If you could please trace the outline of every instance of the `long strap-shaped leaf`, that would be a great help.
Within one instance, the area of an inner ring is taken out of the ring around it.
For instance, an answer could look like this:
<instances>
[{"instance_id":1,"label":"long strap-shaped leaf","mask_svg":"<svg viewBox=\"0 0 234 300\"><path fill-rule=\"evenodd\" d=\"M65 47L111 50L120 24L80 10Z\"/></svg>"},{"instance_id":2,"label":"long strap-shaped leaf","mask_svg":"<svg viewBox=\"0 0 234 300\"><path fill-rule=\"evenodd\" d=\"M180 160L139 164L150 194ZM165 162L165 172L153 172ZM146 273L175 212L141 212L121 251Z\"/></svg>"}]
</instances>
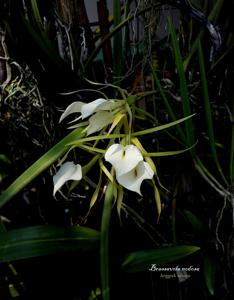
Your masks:
<instances>
[{"instance_id":1,"label":"long strap-shaped leaf","mask_svg":"<svg viewBox=\"0 0 234 300\"><path fill-rule=\"evenodd\" d=\"M46 225L42 226L35 226L12 230L0 234L0 262L6 262L23 259L48 255L59 253L81 250L96 249L99 244L99 232L90 228L82 227L63 227L57 226Z\"/></svg>"},{"instance_id":2,"label":"long strap-shaped leaf","mask_svg":"<svg viewBox=\"0 0 234 300\"><path fill-rule=\"evenodd\" d=\"M111 215L112 208L114 196L114 186L110 181L107 187L105 195L101 226L100 243L100 263L101 277L102 295L102 299L105 300L110 300L109 274L109 230Z\"/></svg>"},{"instance_id":3,"label":"long strap-shaped leaf","mask_svg":"<svg viewBox=\"0 0 234 300\"><path fill-rule=\"evenodd\" d=\"M207 131L210 145L212 157L217 168L221 176L225 183L227 183L221 167L219 161L216 149L214 130L212 117L212 113L210 104L210 100L209 96L207 79L206 74L205 65L202 48L200 41L198 44L198 57L200 73L201 81L201 89L203 98L205 117L206 119Z\"/></svg>"},{"instance_id":4,"label":"long strap-shaped leaf","mask_svg":"<svg viewBox=\"0 0 234 300\"><path fill-rule=\"evenodd\" d=\"M156 85L162 100L163 100L165 106L170 117L173 121L177 121L175 120L177 119L175 115L168 99L165 93L158 77L156 72L155 72L151 63L149 63L149 65L153 78L154 81ZM182 126L176 125L178 132L183 141L185 141L185 136L183 131L181 127Z\"/></svg>"},{"instance_id":5,"label":"long strap-shaped leaf","mask_svg":"<svg viewBox=\"0 0 234 300\"><path fill-rule=\"evenodd\" d=\"M131 272L148 271L152 264L157 266L161 266L178 260L191 254L199 250L199 247L190 245L190 246L185 245L177 246L163 248L152 250L148 250L130 253L125 259L121 267L127 272Z\"/></svg>"},{"instance_id":6,"label":"long strap-shaped leaf","mask_svg":"<svg viewBox=\"0 0 234 300\"><path fill-rule=\"evenodd\" d=\"M184 117L191 115L191 108L189 96L186 79L185 73L184 71L182 58L179 47L176 34L171 18L168 18L169 31L171 36L171 41L174 53L176 67L178 72L180 85L180 90L182 102L182 105ZM188 120L185 124L186 138L186 144L191 147L195 142L194 134L194 130L192 120ZM194 154L194 149L195 148L191 149L191 154Z\"/></svg>"},{"instance_id":7,"label":"long strap-shaped leaf","mask_svg":"<svg viewBox=\"0 0 234 300\"><path fill-rule=\"evenodd\" d=\"M79 139L82 135L81 133L83 129L79 128L73 131L64 138L40 158L21 175L0 195L0 208L6 203L21 190L29 183L61 156L67 149L67 144L74 142Z\"/></svg>"}]
</instances>

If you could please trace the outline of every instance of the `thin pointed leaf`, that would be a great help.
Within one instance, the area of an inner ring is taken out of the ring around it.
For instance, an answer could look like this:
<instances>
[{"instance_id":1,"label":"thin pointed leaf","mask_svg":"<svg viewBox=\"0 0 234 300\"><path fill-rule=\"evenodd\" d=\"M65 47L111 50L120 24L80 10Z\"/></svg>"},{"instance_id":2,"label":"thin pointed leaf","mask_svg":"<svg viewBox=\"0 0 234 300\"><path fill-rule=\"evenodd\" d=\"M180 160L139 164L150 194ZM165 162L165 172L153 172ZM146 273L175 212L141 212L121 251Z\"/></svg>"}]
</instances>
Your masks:
<instances>
[{"instance_id":1,"label":"thin pointed leaf","mask_svg":"<svg viewBox=\"0 0 234 300\"><path fill-rule=\"evenodd\" d=\"M215 289L215 284L216 270L217 260L213 259L215 258L209 255L206 255L204 258L204 276L206 285L211 295L214 295Z\"/></svg>"},{"instance_id":2,"label":"thin pointed leaf","mask_svg":"<svg viewBox=\"0 0 234 300\"><path fill-rule=\"evenodd\" d=\"M178 72L180 85L180 90L182 102L183 113L185 117L191 115L191 107L190 102L185 73L184 71L182 58L181 55L177 38L173 24L171 18L168 18L169 31L170 33L172 46L173 48L176 66ZM194 130L192 120L188 120L185 124L186 140L186 146L191 147L195 142L194 134ZM191 154L194 154L194 149L191 149Z\"/></svg>"},{"instance_id":3,"label":"thin pointed leaf","mask_svg":"<svg viewBox=\"0 0 234 300\"><path fill-rule=\"evenodd\" d=\"M160 217L162 208L161 203L161 199L159 191L154 181L153 182L154 192L154 196L157 209L158 216L157 218L157 222L158 222Z\"/></svg>"},{"instance_id":4,"label":"thin pointed leaf","mask_svg":"<svg viewBox=\"0 0 234 300\"><path fill-rule=\"evenodd\" d=\"M182 213L183 216L192 227L195 233L199 236L201 236L202 232L205 232L205 227L204 225L198 217L190 211L188 210L183 210Z\"/></svg>"},{"instance_id":5,"label":"thin pointed leaf","mask_svg":"<svg viewBox=\"0 0 234 300\"><path fill-rule=\"evenodd\" d=\"M123 191L123 187L120 185L118 185L118 189L117 202L117 211L120 221L121 219L121 212L123 200L124 193Z\"/></svg>"},{"instance_id":6,"label":"thin pointed leaf","mask_svg":"<svg viewBox=\"0 0 234 300\"><path fill-rule=\"evenodd\" d=\"M194 114L180 119L176 121L171 122L163 125L158 126L144 130L132 133L131 136L139 136L156 132L172 127L182 122L187 121L194 116ZM192 144L191 145L192 147Z\"/></svg>"},{"instance_id":7,"label":"thin pointed leaf","mask_svg":"<svg viewBox=\"0 0 234 300\"><path fill-rule=\"evenodd\" d=\"M31 4L34 17L35 18L36 24L41 31L43 28L43 24L41 16L38 8L37 1L38 0L31 0Z\"/></svg>"},{"instance_id":8,"label":"thin pointed leaf","mask_svg":"<svg viewBox=\"0 0 234 300\"><path fill-rule=\"evenodd\" d=\"M143 156L149 157L147 156L153 157L157 157L172 156L181 154L186 152L192 149L195 145L193 145L193 146L186 149L173 151L158 152L154 152L150 153L151 152L143 153Z\"/></svg>"},{"instance_id":9,"label":"thin pointed leaf","mask_svg":"<svg viewBox=\"0 0 234 300\"><path fill-rule=\"evenodd\" d=\"M122 119L122 118L126 116L126 114L122 113L118 113L118 114L114 116L114 119L112 124L108 132L109 135L113 130L119 123Z\"/></svg>"},{"instance_id":10,"label":"thin pointed leaf","mask_svg":"<svg viewBox=\"0 0 234 300\"><path fill-rule=\"evenodd\" d=\"M112 175L108 170L103 163L103 162L100 158L99 163L99 165L101 169L110 181L110 182L114 183L114 179Z\"/></svg>"},{"instance_id":11,"label":"thin pointed leaf","mask_svg":"<svg viewBox=\"0 0 234 300\"><path fill-rule=\"evenodd\" d=\"M225 183L227 183L222 171L218 158L218 157L216 149L216 145L215 141L213 124L212 115L209 96L207 80L206 76L205 65L201 44L199 41L198 46L198 57L200 73L201 81L201 88L203 99L205 115L207 128L207 132L210 144L211 152L214 162L221 176Z\"/></svg>"},{"instance_id":12,"label":"thin pointed leaf","mask_svg":"<svg viewBox=\"0 0 234 300\"><path fill-rule=\"evenodd\" d=\"M90 201L89 211L92 207L93 207L96 202L97 201L101 186L102 182L102 170L100 167L99 176L99 180L95 190Z\"/></svg>"},{"instance_id":13,"label":"thin pointed leaf","mask_svg":"<svg viewBox=\"0 0 234 300\"><path fill-rule=\"evenodd\" d=\"M162 87L157 75L153 68L152 64L150 62L149 64L153 78L154 81L159 91L161 98L163 101L169 115L172 120L172 121L176 121L177 119L174 113L166 95ZM185 141L185 136L183 131L181 127L182 126L176 125L176 127L180 136L183 141Z\"/></svg>"}]
</instances>

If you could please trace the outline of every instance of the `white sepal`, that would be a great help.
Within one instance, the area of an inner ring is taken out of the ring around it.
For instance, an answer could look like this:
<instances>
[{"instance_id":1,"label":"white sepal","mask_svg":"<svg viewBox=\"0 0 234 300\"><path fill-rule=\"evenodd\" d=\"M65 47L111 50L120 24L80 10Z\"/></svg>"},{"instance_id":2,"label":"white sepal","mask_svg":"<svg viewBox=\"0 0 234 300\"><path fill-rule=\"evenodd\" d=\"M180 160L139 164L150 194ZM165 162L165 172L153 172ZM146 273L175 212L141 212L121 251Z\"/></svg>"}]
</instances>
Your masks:
<instances>
[{"instance_id":1,"label":"white sepal","mask_svg":"<svg viewBox=\"0 0 234 300\"><path fill-rule=\"evenodd\" d=\"M83 105L84 105L84 103L79 101L78 102L74 102L69 105L63 113L60 118L59 122L60 122L69 115L73 113L80 113Z\"/></svg>"},{"instance_id":2,"label":"white sepal","mask_svg":"<svg viewBox=\"0 0 234 300\"><path fill-rule=\"evenodd\" d=\"M110 108L106 107L105 108L107 102L109 101L101 98L99 98L89 103L85 104L81 107L81 111L82 119L88 117L94 113L100 110L107 110Z\"/></svg>"}]
</instances>

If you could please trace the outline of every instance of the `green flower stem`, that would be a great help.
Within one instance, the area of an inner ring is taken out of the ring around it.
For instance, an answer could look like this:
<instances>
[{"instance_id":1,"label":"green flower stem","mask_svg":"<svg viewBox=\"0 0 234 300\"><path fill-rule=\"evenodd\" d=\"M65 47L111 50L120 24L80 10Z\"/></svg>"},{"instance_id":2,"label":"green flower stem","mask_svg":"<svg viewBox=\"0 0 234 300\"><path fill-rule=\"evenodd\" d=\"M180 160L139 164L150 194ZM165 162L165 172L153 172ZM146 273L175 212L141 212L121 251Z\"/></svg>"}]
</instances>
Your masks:
<instances>
[{"instance_id":1,"label":"green flower stem","mask_svg":"<svg viewBox=\"0 0 234 300\"><path fill-rule=\"evenodd\" d=\"M126 103L126 109L128 113L129 117L128 127L126 128L125 129L125 133L128 134L128 144L130 144L131 139L131 135L132 127L133 117L132 112L128 103Z\"/></svg>"}]
</instances>

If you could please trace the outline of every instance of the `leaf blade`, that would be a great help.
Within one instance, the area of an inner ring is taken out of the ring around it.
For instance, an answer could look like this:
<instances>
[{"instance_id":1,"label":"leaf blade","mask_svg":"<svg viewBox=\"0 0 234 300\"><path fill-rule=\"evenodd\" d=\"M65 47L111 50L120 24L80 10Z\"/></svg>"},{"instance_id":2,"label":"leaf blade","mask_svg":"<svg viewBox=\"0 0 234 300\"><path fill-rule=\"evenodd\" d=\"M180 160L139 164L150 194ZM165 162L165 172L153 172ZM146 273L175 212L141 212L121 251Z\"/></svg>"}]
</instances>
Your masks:
<instances>
[{"instance_id":1,"label":"leaf blade","mask_svg":"<svg viewBox=\"0 0 234 300\"><path fill-rule=\"evenodd\" d=\"M98 248L99 236L99 232L90 228L82 227L64 227L48 225L44 225L42 226L36 226L17 229L2 233L1 232L0 247L0 261L5 262L49 255L66 252L81 250L94 249Z\"/></svg>"},{"instance_id":2,"label":"leaf blade","mask_svg":"<svg viewBox=\"0 0 234 300\"><path fill-rule=\"evenodd\" d=\"M148 250L135 252L131 253L127 256L122 264L123 269L128 272L136 272L148 270L150 265L155 264L158 266L164 265L178 260L191 254L201 249L195 246L180 245L182 246L177 246L162 248L154 250Z\"/></svg>"}]
</instances>

